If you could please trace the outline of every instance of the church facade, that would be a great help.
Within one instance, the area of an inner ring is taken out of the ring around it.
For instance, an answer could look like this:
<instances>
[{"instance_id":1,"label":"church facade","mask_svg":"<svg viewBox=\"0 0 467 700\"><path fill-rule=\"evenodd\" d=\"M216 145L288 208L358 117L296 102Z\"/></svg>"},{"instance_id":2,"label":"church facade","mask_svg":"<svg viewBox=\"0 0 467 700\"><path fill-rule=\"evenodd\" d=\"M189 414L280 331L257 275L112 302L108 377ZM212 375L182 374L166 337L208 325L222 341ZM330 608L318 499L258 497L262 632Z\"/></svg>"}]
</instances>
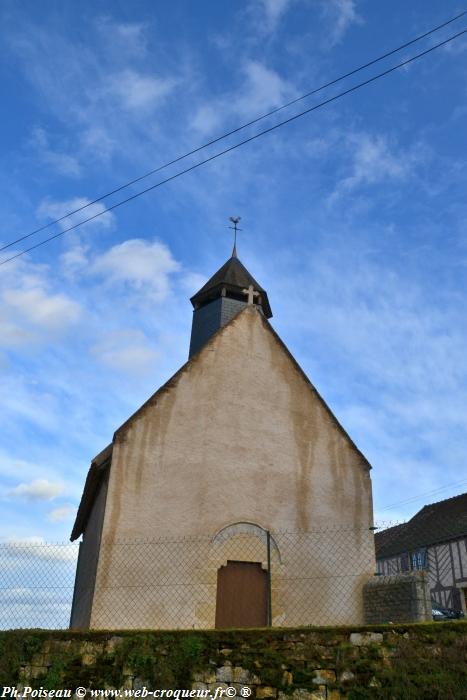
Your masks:
<instances>
[{"instance_id":1,"label":"church facade","mask_svg":"<svg viewBox=\"0 0 467 700\"><path fill-rule=\"evenodd\" d=\"M192 299L194 311L189 361L115 432L113 440L91 463L71 539L82 537L76 577L71 626L77 628L199 628L272 625L349 624L363 622L362 586L375 573L370 465L346 433L267 320L272 316L267 295L234 254Z\"/></svg>"}]
</instances>

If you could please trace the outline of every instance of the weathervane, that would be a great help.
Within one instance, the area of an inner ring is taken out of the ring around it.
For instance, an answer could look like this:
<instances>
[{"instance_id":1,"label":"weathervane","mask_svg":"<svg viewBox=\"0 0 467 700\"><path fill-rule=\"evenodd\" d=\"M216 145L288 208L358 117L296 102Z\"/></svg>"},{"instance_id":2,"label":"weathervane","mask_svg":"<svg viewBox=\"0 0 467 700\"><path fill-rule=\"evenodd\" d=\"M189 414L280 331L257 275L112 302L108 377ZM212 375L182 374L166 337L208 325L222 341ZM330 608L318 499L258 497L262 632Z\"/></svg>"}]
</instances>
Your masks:
<instances>
[{"instance_id":1,"label":"weathervane","mask_svg":"<svg viewBox=\"0 0 467 700\"><path fill-rule=\"evenodd\" d=\"M238 216L236 217L232 216L228 219L235 225L232 227L228 227L233 230L234 230L234 244L232 253L232 257L237 257L236 245L237 237L237 231L243 230L238 228L238 223L239 223L241 219L242 218Z\"/></svg>"}]
</instances>

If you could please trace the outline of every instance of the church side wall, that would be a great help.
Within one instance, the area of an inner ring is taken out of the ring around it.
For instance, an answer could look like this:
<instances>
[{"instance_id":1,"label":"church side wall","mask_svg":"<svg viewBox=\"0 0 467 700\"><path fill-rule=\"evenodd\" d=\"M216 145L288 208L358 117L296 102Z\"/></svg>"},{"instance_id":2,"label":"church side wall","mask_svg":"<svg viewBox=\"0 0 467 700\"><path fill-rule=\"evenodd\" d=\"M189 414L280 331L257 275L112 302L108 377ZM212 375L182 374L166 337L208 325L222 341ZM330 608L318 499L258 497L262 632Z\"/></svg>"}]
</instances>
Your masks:
<instances>
[{"instance_id":1,"label":"church side wall","mask_svg":"<svg viewBox=\"0 0 467 700\"><path fill-rule=\"evenodd\" d=\"M70 628L87 629L90 625L91 613L99 552L108 486L108 471L103 479L93 505L80 547L76 576L70 624Z\"/></svg>"},{"instance_id":2,"label":"church side wall","mask_svg":"<svg viewBox=\"0 0 467 700\"><path fill-rule=\"evenodd\" d=\"M175 627L213 627L215 618L216 578L221 559L213 549L211 540L221 529L236 523L255 523L280 539L281 533L316 533L307 539L282 539L280 563L273 574L275 624L306 624L357 623L363 620L362 585L375 571L372 525L371 482L366 461L350 442L254 308L247 308L209 343L177 379L177 383L161 394L115 436L112 464L92 620L92 627L122 626L122 614L130 611L126 626ZM234 552L238 560L262 562L264 557L252 544ZM179 542L170 548L167 539Z\"/></svg>"}]
</instances>

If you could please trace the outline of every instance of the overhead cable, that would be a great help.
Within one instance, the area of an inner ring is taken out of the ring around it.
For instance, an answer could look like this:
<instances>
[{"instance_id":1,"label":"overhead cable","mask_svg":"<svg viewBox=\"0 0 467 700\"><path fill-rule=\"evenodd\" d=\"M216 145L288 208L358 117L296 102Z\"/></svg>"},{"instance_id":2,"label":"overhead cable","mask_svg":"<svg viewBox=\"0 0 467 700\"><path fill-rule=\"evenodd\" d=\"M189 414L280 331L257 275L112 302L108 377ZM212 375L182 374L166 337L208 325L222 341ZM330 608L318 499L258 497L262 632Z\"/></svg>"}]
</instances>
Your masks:
<instances>
[{"instance_id":1,"label":"overhead cable","mask_svg":"<svg viewBox=\"0 0 467 700\"><path fill-rule=\"evenodd\" d=\"M370 84L383 77L409 64L464 35L467 33L467 28L444 40L386 70L371 77L313 106L255 134L205 159L130 196L79 222L0 262L0 266L5 264L81 226L133 200L206 164L213 161L230 152L259 138L264 135L272 132L279 128L288 124Z\"/></svg>"},{"instance_id":2,"label":"overhead cable","mask_svg":"<svg viewBox=\"0 0 467 700\"><path fill-rule=\"evenodd\" d=\"M463 486L463 485L467 484L467 479L463 479L463 480L456 482L451 483L441 487L435 489L431 491L424 492L420 494L410 497L406 499L383 507L377 510L382 511L391 509L397 506L406 505L418 500L427 496L432 496L437 494L442 491L455 487Z\"/></svg>"},{"instance_id":3,"label":"overhead cable","mask_svg":"<svg viewBox=\"0 0 467 700\"><path fill-rule=\"evenodd\" d=\"M467 14L467 10L422 34L346 73L258 117L195 148L190 151L167 162L138 177L131 180L96 198L70 211L40 227L0 247L0 252L49 228L82 211L135 184L201 151L210 146L235 134L329 87L387 58L436 32L461 18Z\"/></svg>"}]
</instances>

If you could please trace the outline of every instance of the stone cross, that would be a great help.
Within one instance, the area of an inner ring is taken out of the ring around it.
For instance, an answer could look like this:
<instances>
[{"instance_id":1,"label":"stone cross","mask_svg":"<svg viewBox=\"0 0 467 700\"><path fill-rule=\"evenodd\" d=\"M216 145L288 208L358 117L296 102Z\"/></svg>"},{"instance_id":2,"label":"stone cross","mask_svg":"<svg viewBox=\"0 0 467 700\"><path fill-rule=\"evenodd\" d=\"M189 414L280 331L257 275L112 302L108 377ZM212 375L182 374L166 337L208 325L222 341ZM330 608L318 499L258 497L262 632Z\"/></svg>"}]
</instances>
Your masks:
<instances>
[{"instance_id":1,"label":"stone cross","mask_svg":"<svg viewBox=\"0 0 467 700\"><path fill-rule=\"evenodd\" d=\"M252 305L254 302L254 297L259 296L259 292L254 290L253 285L249 285L248 289L244 289L243 288L242 293L248 295L248 305Z\"/></svg>"}]
</instances>

